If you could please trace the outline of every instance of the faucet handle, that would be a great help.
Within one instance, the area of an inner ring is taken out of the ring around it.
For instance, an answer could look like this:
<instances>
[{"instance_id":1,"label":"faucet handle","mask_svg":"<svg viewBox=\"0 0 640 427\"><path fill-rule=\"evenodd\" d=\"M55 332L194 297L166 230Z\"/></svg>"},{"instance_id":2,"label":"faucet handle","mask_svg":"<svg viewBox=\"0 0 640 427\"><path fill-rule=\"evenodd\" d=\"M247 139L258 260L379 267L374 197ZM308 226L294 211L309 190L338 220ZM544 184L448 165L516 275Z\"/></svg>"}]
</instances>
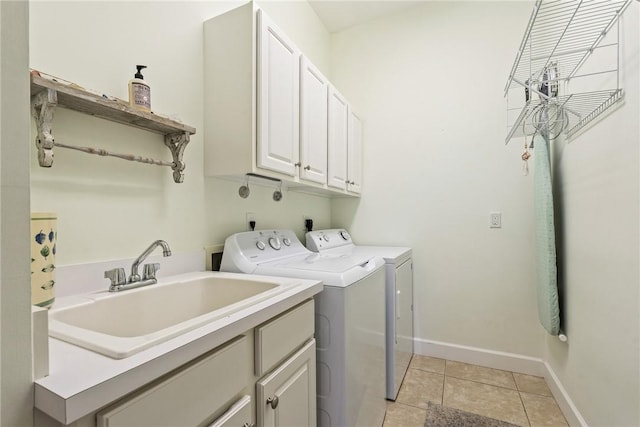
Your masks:
<instances>
[{"instance_id":1,"label":"faucet handle","mask_svg":"<svg viewBox=\"0 0 640 427\"><path fill-rule=\"evenodd\" d=\"M116 268L114 269L108 270L104 272L104 278L109 278L112 286L118 286L122 285L126 283L126 276L124 268Z\"/></svg>"},{"instance_id":2,"label":"faucet handle","mask_svg":"<svg viewBox=\"0 0 640 427\"><path fill-rule=\"evenodd\" d=\"M160 264L158 263L151 263L147 264L144 264L143 269L143 278L144 280L151 279L155 279L156 277L156 273L160 268Z\"/></svg>"}]
</instances>

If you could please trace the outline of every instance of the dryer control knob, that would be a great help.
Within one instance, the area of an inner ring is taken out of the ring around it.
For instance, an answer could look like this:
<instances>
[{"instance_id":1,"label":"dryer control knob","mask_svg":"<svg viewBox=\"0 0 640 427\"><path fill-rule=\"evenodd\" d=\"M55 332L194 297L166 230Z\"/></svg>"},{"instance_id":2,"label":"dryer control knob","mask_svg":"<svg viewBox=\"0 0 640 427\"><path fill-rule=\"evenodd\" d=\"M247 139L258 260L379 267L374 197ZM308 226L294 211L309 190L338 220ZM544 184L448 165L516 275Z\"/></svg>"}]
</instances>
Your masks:
<instances>
[{"instance_id":1,"label":"dryer control knob","mask_svg":"<svg viewBox=\"0 0 640 427\"><path fill-rule=\"evenodd\" d=\"M256 243L256 247L260 250L264 250L266 246L263 241L257 241Z\"/></svg>"},{"instance_id":2,"label":"dryer control knob","mask_svg":"<svg viewBox=\"0 0 640 427\"><path fill-rule=\"evenodd\" d=\"M274 249L276 250L280 250L281 249L281 245L280 240L276 237L270 237L268 241L270 246Z\"/></svg>"},{"instance_id":3,"label":"dryer control knob","mask_svg":"<svg viewBox=\"0 0 640 427\"><path fill-rule=\"evenodd\" d=\"M340 231L340 236L344 239L342 240L348 241L350 237L348 233L345 231Z\"/></svg>"},{"instance_id":4,"label":"dryer control knob","mask_svg":"<svg viewBox=\"0 0 640 427\"><path fill-rule=\"evenodd\" d=\"M291 242L291 240L289 238L285 237L282 241L286 246L290 246Z\"/></svg>"},{"instance_id":5,"label":"dryer control knob","mask_svg":"<svg viewBox=\"0 0 640 427\"><path fill-rule=\"evenodd\" d=\"M328 235L323 235L322 238L325 242L329 242L330 238Z\"/></svg>"}]
</instances>

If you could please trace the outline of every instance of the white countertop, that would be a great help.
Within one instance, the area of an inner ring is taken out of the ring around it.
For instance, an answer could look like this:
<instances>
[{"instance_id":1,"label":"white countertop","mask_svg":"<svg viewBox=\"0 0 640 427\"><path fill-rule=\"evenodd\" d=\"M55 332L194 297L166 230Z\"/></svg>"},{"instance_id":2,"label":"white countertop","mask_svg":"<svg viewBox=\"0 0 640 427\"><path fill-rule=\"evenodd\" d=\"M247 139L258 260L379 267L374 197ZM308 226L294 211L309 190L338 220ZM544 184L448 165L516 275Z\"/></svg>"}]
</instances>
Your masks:
<instances>
[{"instance_id":1,"label":"white countertop","mask_svg":"<svg viewBox=\"0 0 640 427\"><path fill-rule=\"evenodd\" d=\"M93 412L245 332L322 291L324 285L319 281L282 278L286 281L297 280L298 284L281 293L224 317L123 359L114 359L53 338L49 338L50 375L35 381L35 407L54 419L64 424L69 424ZM253 279L263 279L274 280L272 276L252 276ZM179 279L181 275L166 279ZM233 274L209 272L213 274Z\"/></svg>"}]
</instances>

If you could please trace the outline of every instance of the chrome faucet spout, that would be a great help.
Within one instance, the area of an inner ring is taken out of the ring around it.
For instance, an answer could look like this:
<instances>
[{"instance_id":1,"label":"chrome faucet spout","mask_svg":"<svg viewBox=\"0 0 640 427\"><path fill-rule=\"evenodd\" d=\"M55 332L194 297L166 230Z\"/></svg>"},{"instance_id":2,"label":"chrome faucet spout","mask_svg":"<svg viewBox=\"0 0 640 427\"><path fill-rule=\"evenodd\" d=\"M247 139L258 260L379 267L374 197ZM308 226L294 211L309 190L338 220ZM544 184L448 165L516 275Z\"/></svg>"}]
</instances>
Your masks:
<instances>
[{"instance_id":1,"label":"chrome faucet spout","mask_svg":"<svg viewBox=\"0 0 640 427\"><path fill-rule=\"evenodd\" d=\"M124 268L117 268L110 270L104 272L104 277L109 279L111 283L109 288L109 292L117 292L149 285L157 283L156 272L161 267L159 263L144 264L144 276L141 278L138 272L139 265L147 258L156 247L161 246L164 257L171 256L171 250L168 244L162 240L155 240L133 263L131 269L131 275L127 281Z\"/></svg>"},{"instance_id":2,"label":"chrome faucet spout","mask_svg":"<svg viewBox=\"0 0 640 427\"><path fill-rule=\"evenodd\" d=\"M130 283L137 282L141 280L140 276L138 272L139 265L151 254L156 247L160 246L162 247L163 255L164 257L171 256L171 250L168 244L163 240L155 240L133 263L131 269L131 274L128 281Z\"/></svg>"}]
</instances>

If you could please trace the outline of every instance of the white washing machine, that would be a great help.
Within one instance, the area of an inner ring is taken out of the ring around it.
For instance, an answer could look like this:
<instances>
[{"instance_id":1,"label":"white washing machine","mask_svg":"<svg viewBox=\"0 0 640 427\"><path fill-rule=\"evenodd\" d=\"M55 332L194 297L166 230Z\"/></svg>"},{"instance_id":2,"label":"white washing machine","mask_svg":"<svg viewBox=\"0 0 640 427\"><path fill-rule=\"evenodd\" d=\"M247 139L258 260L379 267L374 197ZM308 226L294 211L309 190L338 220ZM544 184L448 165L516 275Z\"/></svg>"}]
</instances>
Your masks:
<instances>
[{"instance_id":1,"label":"white washing machine","mask_svg":"<svg viewBox=\"0 0 640 427\"><path fill-rule=\"evenodd\" d=\"M323 291L315 296L316 324L315 323L318 426L325 427L365 426L382 426L386 409L385 396L385 279L384 260L378 256L338 254L321 254L308 251L291 230L266 230L234 234L226 239L221 264L222 271L322 280L325 286Z\"/></svg>"},{"instance_id":2,"label":"white washing machine","mask_svg":"<svg viewBox=\"0 0 640 427\"><path fill-rule=\"evenodd\" d=\"M328 230L313 231L306 233L306 245L308 249L322 254L347 255L351 256L370 257L379 256L385 260L386 292L386 398L395 401L401 384L408 368L414 350L413 313L413 275L412 252L411 248L401 247L364 246L354 244L351 237L345 229L332 229Z\"/></svg>"}]
</instances>

